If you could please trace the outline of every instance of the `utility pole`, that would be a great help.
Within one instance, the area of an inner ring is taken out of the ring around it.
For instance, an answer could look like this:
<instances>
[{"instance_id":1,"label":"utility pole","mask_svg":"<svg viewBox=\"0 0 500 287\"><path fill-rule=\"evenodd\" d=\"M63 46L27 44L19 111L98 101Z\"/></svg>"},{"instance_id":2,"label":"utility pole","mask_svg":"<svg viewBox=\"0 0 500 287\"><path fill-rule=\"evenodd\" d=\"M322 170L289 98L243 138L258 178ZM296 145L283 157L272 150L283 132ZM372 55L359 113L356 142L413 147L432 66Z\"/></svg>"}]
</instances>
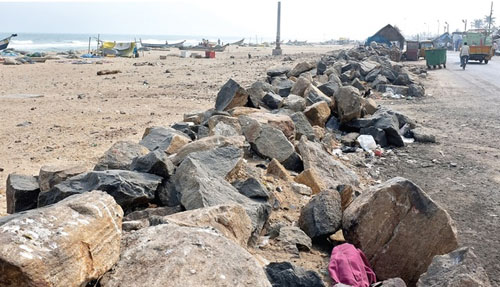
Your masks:
<instances>
[{"instance_id":1,"label":"utility pole","mask_svg":"<svg viewBox=\"0 0 500 287\"><path fill-rule=\"evenodd\" d=\"M462 21L465 25L464 28L464 32L468 31L467 30L467 19L463 19Z\"/></svg>"},{"instance_id":2,"label":"utility pole","mask_svg":"<svg viewBox=\"0 0 500 287\"><path fill-rule=\"evenodd\" d=\"M489 19L488 24L488 35L490 34L492 21L493 5L493 0L491 3L490 15L488 21Z\"/></svg>"},{"instance_id":3,"label":"utility pole","mask_svg":"<svg viewBox=\"0 0 500 287\"><path fill-rule=\"evenodd\" d=\"M438 30L437 34L439 37L440 33L440 20L437 20L438 24Z\"/></svg>"},{"instance_id":4,"label":"utility pole","mask_svg":"<svg viewBox=\"0 0 500 287\"><path fill-rule=\"evenodd\" d=\"M280 29L281 7L281 3L282 2L278 1L277 24L277 28L276 43L276 47L277 48L273 49L272 54L273 56L277 56L282 55L282 51L280 45Z\"/></svg>"}]
</instances>

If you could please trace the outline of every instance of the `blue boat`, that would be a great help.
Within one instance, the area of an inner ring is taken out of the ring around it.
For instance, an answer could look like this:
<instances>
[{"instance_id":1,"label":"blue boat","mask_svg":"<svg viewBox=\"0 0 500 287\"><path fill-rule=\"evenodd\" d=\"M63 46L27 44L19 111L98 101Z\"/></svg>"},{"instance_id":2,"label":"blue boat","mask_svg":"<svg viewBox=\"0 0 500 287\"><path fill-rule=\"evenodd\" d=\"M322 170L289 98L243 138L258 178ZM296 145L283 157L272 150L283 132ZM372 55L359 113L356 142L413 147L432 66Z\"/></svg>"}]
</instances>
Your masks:
<instances>
[{"instance_id":1,"label":"blue boat","mask_svg":"<svg viewBox=\"0 0 500 287\"><path fill-rule=\"evenodd\" d=\"M16 37L18 35L16 34L12 34L12 35L2 40L0 40L0 51L6 49L8 47L10 40L12 37Z\"/></svg>"}]
</instances>

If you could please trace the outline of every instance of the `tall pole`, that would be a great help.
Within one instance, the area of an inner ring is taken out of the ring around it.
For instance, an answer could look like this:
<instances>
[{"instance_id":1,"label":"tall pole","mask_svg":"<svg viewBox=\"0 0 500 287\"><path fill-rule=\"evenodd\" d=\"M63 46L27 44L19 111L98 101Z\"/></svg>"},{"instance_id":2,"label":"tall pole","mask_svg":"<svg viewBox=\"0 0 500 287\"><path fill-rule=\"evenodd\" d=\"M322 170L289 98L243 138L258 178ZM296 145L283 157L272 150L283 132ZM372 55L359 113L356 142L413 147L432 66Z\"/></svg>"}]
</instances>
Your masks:
<instances>
[{"instance_id":1,"label":"tall pole","mask_svg":"<svg viewBox=\"0 0 500 287\"><path fill-rule=\"evenodd\" d=\"M487 20L489 20L488 23L488 34L490 34L490 30L492 22L493 5L493 2L491 2L491 6L489 19Z\"/></svg>"},{"instance_id":2,"label":"tall pole","mask_svg":"<svg viewBox=\"0 0 500 287\"><path fill-rule=\"evenodd\" d=\"M276 48L274 49L273 50L272 54L275 55L281 55L282 53L282 51L280 45L280 29L281 11L281 3L282 2L278 1L278 5L277 20L277 25L276 44Z\"/></svg>"}]
</instances>

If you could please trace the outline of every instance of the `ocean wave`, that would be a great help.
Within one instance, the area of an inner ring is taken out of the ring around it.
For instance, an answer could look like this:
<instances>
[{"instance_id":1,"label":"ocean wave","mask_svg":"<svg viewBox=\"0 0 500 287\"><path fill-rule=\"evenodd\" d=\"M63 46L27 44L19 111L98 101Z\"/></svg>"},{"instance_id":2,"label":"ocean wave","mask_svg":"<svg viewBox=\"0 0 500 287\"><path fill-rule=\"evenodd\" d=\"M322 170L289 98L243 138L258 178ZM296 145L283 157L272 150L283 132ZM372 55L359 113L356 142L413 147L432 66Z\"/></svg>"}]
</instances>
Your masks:
<instances>
[{"instance_id":1,"label":"ocean wave","mask_svg":"<svg viewBox=\"0 0 500 287\"><path fill-rule=\"evenodd\" d=\"M17 40L11 39L11 42L10 40L11 45L15 44L16 45L26 45L33 44L33 41L31 40Z\"/></svg>"},{"instance_id":2,"label":"ocean wave","mask_svg":"<svg viewBox=\"0 0 500 287\"><path fill-rule=\"evenodd\" d=\"M72 41L70 40L62 42L37 43L30 40L12 40L8 48L12 48L20 50L35 51L63 50L76 49L84 49L88 48L88 42L78 41L79 40ZM95 48L97 43L93 40L91 43L91 48Z\"/></svg>"}]
</instances>

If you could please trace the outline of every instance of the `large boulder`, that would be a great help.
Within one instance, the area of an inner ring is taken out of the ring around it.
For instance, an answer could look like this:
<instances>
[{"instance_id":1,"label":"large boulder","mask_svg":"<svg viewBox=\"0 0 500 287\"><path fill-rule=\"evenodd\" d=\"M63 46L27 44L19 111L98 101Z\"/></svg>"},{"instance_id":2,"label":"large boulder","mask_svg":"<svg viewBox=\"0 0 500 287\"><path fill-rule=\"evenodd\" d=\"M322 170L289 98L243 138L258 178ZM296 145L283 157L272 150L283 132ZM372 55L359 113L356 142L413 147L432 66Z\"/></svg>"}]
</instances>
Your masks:
<instances>
[{"instance_id":1,"label":"large boulder","mask_svg":"<svg viewBox=\"0 0 500 287\"><path fill-rule=\"evenodd\" d=\"M315 138L315 134L312 126L303 112L297 112L291 115L291 119L293 120L295 127L295 138L299 139L303 136L305 136L310 140L314 140Z\"/></svg>"},{"instance_id":2,"label":"large boulder","mask_svg":"<svg viewBox=\"0 0 500 287\"><path fill-rule=\"evenodd\" d=\"M212 227L228 238L234 241L241 246L246 248L252 232L251 221L244 209L241 205L235 204L229 205L220 205L211 207L195 209L161 217L153 217L152 220L156 225L159 224L172 223L180 226L195 227Z\"/></svg>"},{"instance_id":3,"label":"large boulder","mask_svg":"<svg viewBox=\"0 0 500 287\"><path fill-rule=\"evenodd\" d=\"M433 201L428 195L412 182L403 178L395 178L363 192L349 206L344 212L343 219L343 229L346 240L364 251L378 278L383 280L395 277L401 277L408 285L415 285L420 275L426 271L434 256L447 253L457 248L456 230L448 213Z\"/></svg>"},{"instance_id":4,"label":"large boulder","mask_svg":"<svg viewBox=\"0 0 500 287\"><path fill-rule=\"evenodd\" d=\"M442 255L438 255L434 257L431 264L425 273L421 275L417 283L418 287L459 286L492 287L485 269L481 265L478 258L469 247L462 247L448 254Z\"/></svg>"},{"instance_id":5,"label":"large boulder","mask_svg":"<svg viewBox=\"0 0 500 287\"><path fill-rule=\"evenodd\" d=\"M350 86L341 87L339 91L335 96L335 99L337 110L338 115L341 122L347 122L354 119L360 118L362 109L361 104L361 97L358 89L354 87Z\"/></svg>"},{"instance_id":6,"label":"large boulder","mask_svg":"<svg viewBox=\"0 0 500 287\"><path fill-rule=\"evenodd\" d=\"M98 161L98 162L94 168L94 170L98 171L111 170L128 170L134 158L145 155L149 152L148 149L141 145L133 142L127 141L119 141L111 146Z\"/></svg>"},{"instance_id":7,"label":"large boulder","mask_svg":"<svg viewBox=\"0 0 500 287\"><path fill-rule=\"evenodd\" d=\"M192 141L187 135L172 128L154 127L149 129L147 133L140 142L140 144L146 147L151 151L158 149L163 151L168 154L174 154L181 148Z\"/></svg>"},{"instance_id":8,"label":"large boulder","mask_svg":"<svg viewBox=\"0 0 500 287\"><path fill-rule=\"evenodd\" d=\"M374 61L366 60L364 61L359 63L359 70L361 74L361 75L365 76L369 74L372 71L380 64Z\"/></svg>"},{"instance_id":9,"label":"large boulder","mask_svg":"<svg viewBox=\"0 0 500 287\"><path fill-rule=\"evenodd\" d=\"M109 170L107 171L94 171L75 176L55 186L48 192L39 194L38 205L40 207L55 203L63 199L72 195L85 193L94 190L99 190L104 191L114 197L116 201L126 212L136 207L145 205L155 199L155 194L163 178L152 174L120 170Z\"/></svg>"},{"instance_id":10,"label":"large boulder","mask_svg":"<svg viewBox=\"0 0 500 287\"><path fill-rule=\"evenodd\" d=\"M274 90L279 96L283 97L287 97L291 92L291 90L294 84L295 83L284 76L280 76L282 77L277 77L273 79L272 83Z\"/></svg>"},{"instance_id":11,"label":"large boulder","mask_svg":"<svg viewBox=\"0 0 500 287\"><path fill-rule=\"evenodd\" d=\"M325 239L339 230L342 225L342 213L341 198L339 194L336 190L326 190L313 197L302 209L298 223L301 229L310 237L314 240L320 240Z\"/></svg>"},{"instance_id":12,"label":"large boulder","mask_svg":"<svg viewBox=\"0 0 500 287\"><path fill-rule=\"evenodd\" d=\"M288 262L273 262L266 266L265 270L269 279L273 286L278 287L322 287L326 287L322 281L320 276L316 272L307 270L297 266L295 266Z\"/></svg>"},{"instance_id":13,"label":"large boulder","mask_svg":"<svg viewBox=\"0 0 500 287\"><path fill-rule=\"evenodd\" d=\"M38 179L40 186L40 192L45 192L49 191L52 187L69 178L85 172L87 171L83 165L73 164L63 164L61 165L46 165L41 167L39 173Z\"/></svg>"},{"instance_id":14,"label":"large boulder","mask_svg":"<svg viewBox=\"0 0 500 287\"><path fill-rule=\"evenodd\" d=\"M263 270L253 256L241 247L215 230L206 228L183 227L172 224L164 224L156 226L145 228L135 232L126 234L123 239L120 259L113 269L104 276L100 282L102 287L151 287L174 286L238 286L267 287L271 286Z\"/></svg>"},{"instance_id":15,"label":"large boulder","mask_svg":"<svg viewBox=\"0 0 500 287\"><path fill-rule=\"evenodd\" d=\"M277 114L261 112L259 113L253 113L248 115L249 118L256 121L261 124L267 124L278 129L282 131L285 136L292 142L295 138L295 131L294 124L292 120L289 115L283 114ZM241 118L240 121L241 124Z\"/></svg>"},{"instance_id":16,"label":"large boulder","mask_svg":"<svg viewBox=\"0 0 500 287\"><path fill-rule=\"evenodd\" d=\"M306 100L307 105L312 105L319 102L324 101L330 106L332 105L332 99L324 94L324 93L312 84L310 84L306 90L304 92L304 97Z\"/></svg>"},{"instance_id":17,"label":"large boulder","mask_svg":"<svg viewBox=\"0 0 500 287\"><path fill-rule=\"evenodd\" d=\"M112 197L101 191L94 191L68 198L52 206L5 217L0 220L0 271L0 285L6 287L64 286L73 287L85 286L89 282L99 278L113 266L119 258L121 233L121 227L123 212Z\"/></svg>"},{"instance_id":18,"label":"large boulder","mask_svg":"<svg viewBox=\"0 0 500 287\"><path fill-rule=\"evenodd\" d=\"M6 188L7 212L11 214L27 210L36 208L40 191L39 185L36 177L27 175L11 174L7 177Z\"/></svg>"},{"instance_id":19,"label":"large boulder","mask_svg":"<svg viewBox=\"0 0 500 287\"><path fill-rule=\"evenodd\" d=\"M306 108L305 112L304 113L308 119L312 126L313 125L324 126L326 122L330 116L331 112L330 108L327 102L323 101L320 101Z\"/></svg>"},{"instance_id":20,"label":"large boulder","mask_svg":"<svg viewBox=\"0 0 500 287\"><path fill-rule=\"evenodd\" d=\"M213 149L219 147L231 146L235 146L239 148L245 148L245 137L241 136L233 136L229 137L221 136L209 136L196 141L190 143L181 148L175 155L170 157L170 158L175 165L179 165L188 155L194 152L204 151Z\"/></svg>"},{"instance_id":21,"label":"large boulder","mask_svg":"<svg viewBox=\"0 0 500 287\"><path fill-rule=\"evenodd\" d=\"M319 86L318 89L326 95L326 96L331 97L335 95L340 89L341 86L342 88L342 84L339 78L338 82L336 81L330 81L324 84Z\"/></svg>"},{"instance_id":22,"label":"large boulder","mask_svg":"<svg viewBox=\"0 0 500 287\"><path fill-rule=\"evenodd\" d=\"M272 110L281 108L283 101L282 95L274 94L276 93L268 92L270 93L266 93L262 100L265 106Z\"/></svg>"},{"instance_id":23,"label":"large boulder","mask_svg":"<svg viewBox=\"0 0 500 287\"><path fill-rule=\"evenodd\" d=\"M290 70L287 74L288 77L298 77L303 73L311 70L315 68L316 64L317 63L311 62L300 62L302 63L298 63L291 71Z\"/></svg>"},{"instance_id":24,"label":"large boulder","mask_svg":"<svg viewBox=\"0 0 500 287\"><path fill-rule=\"evenodd\" d=\"M290 70L290 67L284 66L275 66L277 67L272 67L267 70L266 72L268 77L274 77L282 75L286 75Z\"/></svg>"},{"instance_id":25,"label":"large boulder","mask_svg":"<svg viewBox=\"0 0 500 287\"><path fill-rule=\"evenodd\" d=\"M131 166L131 170L139 172L148 173L160 176L167 179L172 176L175 170L175 167L171 161L167 157L166 153L161 150L155 150L150 152L146 155L135 158L132 162Z\"/></svg>"},{"instance_id":26,"label":"large boulder","mask_svg":"<svg viewBox=\"0 0 500 287\"><path fill-rule=\"evenodd\" d=\"M252 231L254 235L258 234L269 217L270 211L270 207L268 204L255 201L239 193L240 192L224 179L234 167L233 163L236 165L234 158L227 153L235 153L225 150L228 148L220 148L218 149L193 153L186 158L178 168L174 177L175 186L181 197L181 204L188 210L225 204L239 204L243 206L252 221ZM240 158L243 155L239 154Z\"/></svg>"},{"instance_id":27,"label":"large boulder","mask_svg":"<svg viewBox=\"0 0 500 287\"><path fill-rule=\"evenodd\" d=\"M243 106L247 105L248 100L249 96L246 90L240 86L237 82L230 78L224 85L219 92L216 99L215 109L218 111L226 111L239 106Z\"/></svg>"},{"instance_id":28,"label":"large boulder","mask_svg":"<svg viewBox=\"0 0 500 287\"><path fill-rule=\"evenodd\" d=\"M301 97L304 97L304 93L311 83L311 82L308 78L304 77L299 77L293 86L290 93Z\"/></svg>"},{"instance_id":29,"label":"large boulder","mask_svg":"<svg viewBox=\"0 0 500 287\"><path fill-rule=\"evenodd\" d=\"M304 164L304 170L313 169L319 177L322 185L325 189L335 190L338 185L345 184L356 186L359 184L359 179L355 173L331 155L325 151L321 144L309 141L304 137L302 137L298 145L298 150L302 157Z\"/></svg>"},{"instance_id":30,"label":"large boulder","mask_svg":"<svg viewBox=\"0 0 500 287\"><path fill-rule=\"evenodd\" d=\"M303 98L299 96L292 94L291 94L283 100L283 108L285 108L296 112L300 112L305 110L306 106L306 100Z\"/></svg>"}]
</instances>

